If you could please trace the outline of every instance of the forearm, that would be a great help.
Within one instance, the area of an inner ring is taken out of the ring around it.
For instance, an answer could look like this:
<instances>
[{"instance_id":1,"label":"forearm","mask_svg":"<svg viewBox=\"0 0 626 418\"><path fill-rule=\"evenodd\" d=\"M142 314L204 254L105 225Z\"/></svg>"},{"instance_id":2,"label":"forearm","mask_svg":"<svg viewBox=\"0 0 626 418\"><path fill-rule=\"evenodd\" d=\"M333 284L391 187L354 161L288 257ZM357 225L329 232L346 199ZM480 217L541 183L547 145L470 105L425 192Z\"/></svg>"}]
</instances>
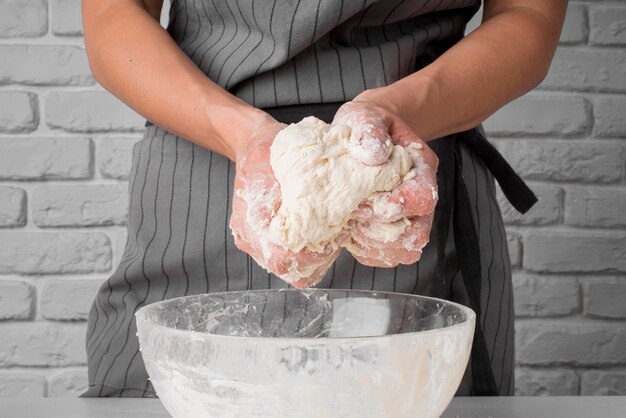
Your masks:
<instances>
[{"instance_id":1,"label":"forearm","mask_svg":"<svg viewBox=\"0 0 626 418\"><path fill-rule=\"evenodd\" d=\"M230 94L209 79L179 47L153 16L138 1L117 1L83 0L83 21L85 29L85 42L92 72L101 85L145 118L173 133L234 160L239 140L251 135L256 123L265 114Z\"/></svg>"},{"instance_id":2,"label":"forearm","mask_svg":"<svg viewBox=\"0 0 626 418\"><path fill-rule=\"evenodd\" d=\"M483 22L479 27L448 50L427 67L388 86L365 93L365 97L374 96L400 115L421 138L429 140L471 128L479 124L504 105L529 91L541 82L546 74L557 46L565 10L566 0L554 1L551 19L536 11L525 7L510 7L484 17ZM560 19L561 25L554 23Z\"/></svg>"}]
</instances>

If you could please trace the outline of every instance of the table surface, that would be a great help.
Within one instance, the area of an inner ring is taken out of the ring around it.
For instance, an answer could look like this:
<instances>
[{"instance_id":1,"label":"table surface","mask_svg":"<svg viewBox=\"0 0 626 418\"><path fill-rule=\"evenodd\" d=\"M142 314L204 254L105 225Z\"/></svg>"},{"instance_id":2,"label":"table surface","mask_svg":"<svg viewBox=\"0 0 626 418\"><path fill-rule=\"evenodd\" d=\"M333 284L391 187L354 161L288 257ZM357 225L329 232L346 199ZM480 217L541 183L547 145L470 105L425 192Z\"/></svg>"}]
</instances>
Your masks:
<instances>
[{"instance_id":1,"label":"table surface","mask_svg":"<svg viewBox=\"0 0 626 418\"><path fill-rule=\"evenodd\" d=\"M626 418L626 396L622 397L492 397L488 398L472 397L455 398L441 418L600 418L604 417L619 418ZM0 398L0 417L35 418L168 418L168 414L158 399L127 398L123 399L99 398L80 399L76 398L44 398L4 399Z\"/></svg>"}]
</instances>

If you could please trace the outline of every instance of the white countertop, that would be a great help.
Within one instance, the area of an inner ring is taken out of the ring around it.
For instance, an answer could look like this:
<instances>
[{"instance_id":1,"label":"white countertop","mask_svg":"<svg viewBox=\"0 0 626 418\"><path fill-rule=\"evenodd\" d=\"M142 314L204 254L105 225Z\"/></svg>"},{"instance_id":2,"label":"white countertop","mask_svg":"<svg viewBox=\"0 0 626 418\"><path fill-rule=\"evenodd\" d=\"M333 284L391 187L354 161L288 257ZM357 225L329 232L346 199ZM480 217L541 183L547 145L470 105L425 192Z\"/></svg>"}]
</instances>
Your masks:
<instances>
[{"instance_id":1,"label":"white countertop","mask_svg":"<svg viewBox=\"0 0 626 418\"><path fill-rule=\"evenodd\" d=\"M626 397L493 397L489 398L465 397L454 399L442 418L601 418L605 417L618 418L626 418ZM0 399L0 418L141 418L165 418L169 416L158 399L124 398L126 399L98 398L81 399L75 398L29 398L19 399Z\"/></svg>"}]
</instances>

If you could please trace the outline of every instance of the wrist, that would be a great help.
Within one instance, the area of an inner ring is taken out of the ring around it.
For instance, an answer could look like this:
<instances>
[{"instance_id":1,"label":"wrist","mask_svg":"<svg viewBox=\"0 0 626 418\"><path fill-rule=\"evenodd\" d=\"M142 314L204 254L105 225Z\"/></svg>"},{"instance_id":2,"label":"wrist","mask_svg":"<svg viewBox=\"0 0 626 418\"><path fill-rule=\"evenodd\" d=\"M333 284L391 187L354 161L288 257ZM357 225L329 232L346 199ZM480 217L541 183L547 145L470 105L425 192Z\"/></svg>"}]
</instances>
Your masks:
<instances>
[{"instance_id":1,"label":"wrist","mask_svg":"<svg viewBox=\"0 0 626 418\"><path fill-rule=\"evenodd\" d=\"M237 161L237 158L245 148L245 144L258 128L260 124L270 116L267 113L248 104L237 98L233 98L224 103L215 101L209 104L205 109L209 127L208 131L217 141L223 151L222 153L232 161Z\"/></svg>"},{"instance_id":2,"label":"wrist","mask_svg":"<svg viewBox=\"0 0 626 418\"><path fill-rule=\"evenodd\" d=\"M249 142L259 130L262 125L273 120L267 113L259 109L244 103L243 105L233 108L230 112L226 112L221 122L226 127L222 130L221 140L230 148L232 155L231 160L235 162L243 155L249 146Z\"/></svg>"},{"instance_id":3,"label":"wrist","mask_svg":"<svg viewBox=\"0 0 626 418\"><path fill-rule=\"evenodd\" d=\"M361 99L371 101L386 109L397 116L416 132L416 134L425 140L431 139L428 129L429 124L422 116L422 112L426 104L431 102L435 86L431 78L414 73L413 75L404 78L386 86L373 89L367 90L358 95L355 100Z\"/></svg>"},{"instance_id":4,"label":"wrist","mask_svg":"<svg viewBox=\"0 0 626 418\"><path fill-rule=\"evenodd\" d=\"M367 101L385 109L396 115L400 116L402 107L403 107L395 90L391 88L391 84L387 86L381 87L366 90L356 96L353 100L358 101L362 100Z\"/></svg>"}]
</instances>

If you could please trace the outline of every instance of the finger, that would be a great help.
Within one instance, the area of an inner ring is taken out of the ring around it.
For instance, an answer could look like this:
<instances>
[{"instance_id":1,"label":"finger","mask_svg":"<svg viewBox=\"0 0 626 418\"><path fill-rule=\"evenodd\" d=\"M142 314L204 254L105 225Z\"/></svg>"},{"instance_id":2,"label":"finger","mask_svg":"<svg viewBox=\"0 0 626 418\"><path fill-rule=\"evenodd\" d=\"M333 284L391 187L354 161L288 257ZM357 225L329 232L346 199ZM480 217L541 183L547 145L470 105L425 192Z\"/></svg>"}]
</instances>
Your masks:
<instances>
[{"instance_id":1,"label":"finger","mask_svg":"<svg viewBox=\"0 0 626 418\"><path fill-rule=\"evenodd\" d=\"M404 145L408 152L410 157L414 158L418 156L422 158L423 162L435 172L437 171L438 167L439 160L435 152L420 138L416 137L411 140L408 144Z\"/></svg>"},{"instance_id":2,"label":"finger","mask_svg":"<svg viewBox=\"0 0 626 418\"><path fill-rule=\"evenodd\" d=\"M338 110L332 122L332 126L342 125L346 125L351 128L351 132L347 144L351 156L357 160L367 165L379 165L385 163L389 158L393 150L393 144L388 133L390 123L379 113L365 107L357 102L347 102Z\"/></svg>"},{"instance_id":3,"label":"finger","mask_svg":"<svg viewBox=\"0 0 626 418\"><path fill-rule=\"evenodd\" d=\"M262 225L252 225L250 220L254 215L246 198L246 188L243 193L235 193L232 202L232 214L229 222L234 238L236 246L241 250L249 254L262 267L289 283L300 280L302 285L312 285L318 282L337 256L340 249L339 245L328 245L323 252L316 252L305 249L295 252L268 241L262 235ZM243 182L240 176L236 176L235 185L240 187Z\"/></svg>"},{"instance_id":4,"label":"finger","mask_svg":"<svg viewBox=\"0 0 626 418\"><path fill-rule=\"evenodd\" d=\"M386 250L383 246L371 245L352 239L346 247L346 248L361 264L373 267L394 267L399 263L393 253L395 253L388 248Z\"/></svg>"},{"instance_id":5,"label":"finger","mask_svg":"<svg viewBox=\"0 0 626 418\"><path fill-rule=\"evenodd\" d=\"M247 203L247 212L248 222L255 227L268 225L280 206L280 197L281 195L279 183L269 175L259 175L247 181L248 183L243 191L243 195Z\"/></svg>"},{"instance_id":6,"label":"finger","mask_svg":"<svg viewBox=\"0 0 626 418\"><path fill-rule=\"evenodd\" d=\"M380 239L377 234L371 234L372 226L372 222L362 222L352 229L352 239L350 245L346 246L353 255L363 258L365 262L371 263L375 260L383 265L389 266L393 266L399 263L406 264L411 264L417 261L421 256L421 251L428 242L432 225L433 214L422 217L417 217L409 219L410 224L405 229L394 241L386 242Z\"/></svg>"},{"instance_id":7,"label":"finger","mask_svg":"<svg viewBox=\"0 0 626 418\"><path fill-rule=\"evenodd\" d=\"M390 192L378 194L372 201L371 206L372 219L389 222L408 217L423 216L430 213L435 209L438 199L438 192L436 184L429 180L414 178L402 183Z\"/></svg>"},{"instance_id":8,"label":"finger","mask_svg":"<svg viewBox=\"0 0 626 418\"><path fill-rule=\"evenodd\" d=\"M246 219L247 207L244 199L237 196L233 196L232 205L232 213L229 222L229 226L234 239L234 243L238 249L248 254L263 268L267 269L263 254L263 250L257 236L251 228Z\"/></svg>"},{"instance_id":9,"label":"finger","mask_svg":"<svg viewBox=\"0 0 626 418\"><path fill-rule=\"evenodd\" d=\"M421 257L422 252L418 250L413 251L409 251L402 249L368 247L359 243L355 243L349 250L355 258L358 261L362 264L372 267L393 268L400 264L410 265L418 261Z\"/></svg>"},{"instance_id":10,"label":"finger","mask_svg":"<svg viewBox=\"0 0 626 418\"><path fill-rule=\"evenodd\" d=\"M323 279L326 273L336 259L339 254L339 251L336 251L331 257L327 259L325 263L319 265L311 274L306 277L302 277L295 280L290 284L295 287L301 289L315 286Z\"/></svg>"},{"instance_id":11,"label":"finger","mask_svg":"<svg viewBox=\"0 0 626 418\"><path fill-rule=\"evenodd\" d=\"M400 264L410 265L416 263L421 257L422 252L418 250L413 251L409 251L401 249L386 249L363 246L363 244L355 243L353 247L349 250L359 263L372 267L393 268Z\"/></svg>"},{"instance_id":12,"label":"finger","mask_svg":"<svg viewBox=\"0 0 626 418\"><path fill-rule=\"evenodd\" d=\"M251 225L256 227L269 224L271 219L278 209L280 205L280 186L275 177L272 169L269 163L269 147L265 144L261 144L251 149L244 159L240 160L237 166L237 174L235 184L235 194L245 199L247 206L247 211L248 221Z\"/></svg>"},{"instance_id":13,"label":"finger","mask_svg":"<svg viewBox=\"0 0 626 418\"><path fill-rule=\"evenodd\" d=\"M366 249L361 249L359 253L352 253L353 257L361 264L371 267L386 268L392 268L396 267L399 263L392 254L381 254L377 255L373 254L368 254Z\"/></svg>"},{"instance_id":14,"label":"finger","mask_svg":"<svg viewBox=\"0 0 626 418\"><path fill-rule=\"evenodd\" d=\"M411 128L406 125L403 121L396 119L390 127L389 131L393 144L400 145L411 150L419 150L426 163L436 171L438 167L438 158L434 151L428 146L426 142L413 132Z\"/></svg>"},{"instance_id":15,"label":"finger","mask_svg":"<svg viewBox=\"0 0 626 418\"><path fill-rule=\"evenodd\" d=\"M325 255L310 258L310 254L305 251L295 254L296 258L291 258L289 266L285 272L275 273L283 280L297 288L311 287L319 283L339 254L341 247L334 249L329 249Z\"/></svg>"},{"instance_id":16,"label":"finger","mask_svg":"<svg viewBox=\"0 0 626 418\"><path fill-rule=\"evenodd\" d=\"M245 215L247 211L247 206L244 199L238 194L234 193L232 200L232 212L229 221L229 226L233 234L237 239L237 235L241 240L243 233L245 226ZM237 182L237 179L234 180Z\"/></svg>"},{"instance_id":17,"label":"finger","mask_svg":"<svg viewBox=\"0 0 626 418\"><path fill-rule=\"evenodd\" d=\"M413 164L410 174L412 177L404 181L390 192L377 194L371 203L374 219L385 221L393 221L405 217L422 216L434 211L438 198L438 193L436 173L436 168L438 164L438 158L430 148L420 142L407 145L406 149Z\"/></svg>"},{"instance_id":18,"label":"finger","mask_svg":"<svg viewBox=\"0 0 626 418\"><path fill-rule=\"evenodd\" d=\"M328 263L329 258L332 258L333 254L336 250L329 245L323 252L319 252L311 251L305 248L299 251L295 252L278 245L269 242L266 244L270 249L270 256L268 260L268 268L275 274L279 276L286 275L290 273L301 277L303 273L310 273L313 268Z\"/></svg>"},{"instance_id":19,"label":"finger","mask_svg":"<svg viewBox=\"0 0 626 418\"><path fill-rule=\"evenodd\" d=\"M351 156L364 164L371 166L381 165L388 160L393 150L393 145L385 127L365 122L363 122L354 127L351 133L349 143L349 148Z\"/></svg>"},{"instance_id":20,"label":"finger","mask_svg":"<svg viewBox=\"0 0 626 418\"><path fill-rule=\"evenodd\" d=\"M366 200L357 207L351 214L351 219L367 219L371 218L374 214L372 208L371 202L370 202Z\"/></svg>"},{"instance_id":21,"label":"finger","mask_svg":"<svg viewBox=\"0 0 626 418\"><path fill-rule=\"evenodd\" d=\"M292 251L267 241L256 234L236 210L231 217L231 226L236 246L241 250L249 254L259 265L288 283L292 284L298 281L300 286L311 286L319 282L339 253L341 247L334 248L329 245L324 252L315 252L304 249L297 252Z\"/></svg>"}]
</instances>

